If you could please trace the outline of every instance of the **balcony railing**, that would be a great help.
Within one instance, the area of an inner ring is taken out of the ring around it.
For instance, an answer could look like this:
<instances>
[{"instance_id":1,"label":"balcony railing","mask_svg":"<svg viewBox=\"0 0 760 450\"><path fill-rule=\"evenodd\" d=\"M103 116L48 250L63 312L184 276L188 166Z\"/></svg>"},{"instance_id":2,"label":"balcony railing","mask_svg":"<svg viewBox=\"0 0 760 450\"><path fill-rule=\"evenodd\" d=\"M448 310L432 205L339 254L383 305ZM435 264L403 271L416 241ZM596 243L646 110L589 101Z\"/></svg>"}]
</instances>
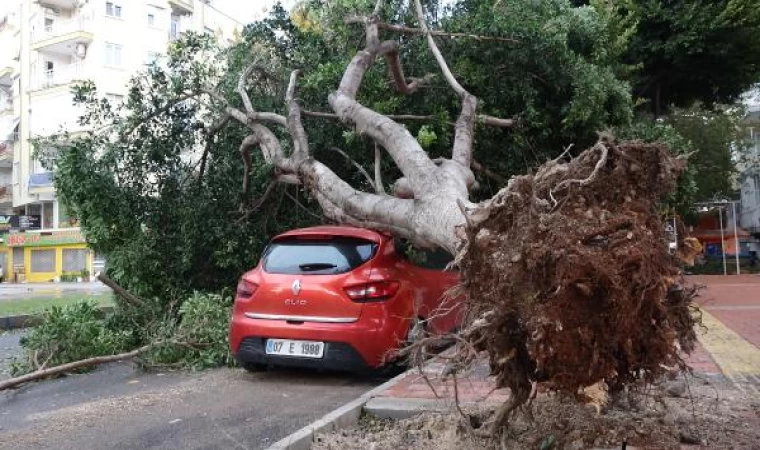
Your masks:
<instances>
[{"instance_id":1,"label":"balcony railing","mask_svg":"<svg viewBox=\"0 0 760 450\"><path fill-rule=\"evenodd\" d=\"M55 37L77 32L91 32L92 28L92 20L87 16L79 16L68 20L55 20L51 25L44 25L36 30L35 31L32 36L32 42L35 43Z\"/></svg>"},{"instance_id":2,"label":"balcony railing","mask_svg":"<svg viewBox=\"0 0 760 450\"><path fill-rule=\"evenodd\" d=\"M83 66L79 64L58 66L51 70L47 70L43 72L34 85L35 89L44 89L67 84L85 79L85 72Z\"/></svg>"}]
</instances>

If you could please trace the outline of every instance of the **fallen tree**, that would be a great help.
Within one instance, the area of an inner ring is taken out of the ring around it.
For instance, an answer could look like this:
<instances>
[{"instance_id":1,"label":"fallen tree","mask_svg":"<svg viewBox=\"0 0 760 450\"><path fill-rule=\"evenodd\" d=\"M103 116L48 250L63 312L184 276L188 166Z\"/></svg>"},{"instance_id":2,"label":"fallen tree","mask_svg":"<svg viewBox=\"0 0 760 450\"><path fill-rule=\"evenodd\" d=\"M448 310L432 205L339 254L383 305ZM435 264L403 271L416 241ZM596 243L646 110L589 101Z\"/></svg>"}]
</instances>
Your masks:
<instances>
[{"instance_id":1,"label":"fallen tree","mask_svg":"<svg viewBox=\"0 0 760 450\"><path fill-rule=\"evenodd\" d=\"M691 303L693 293L679 288L676 281L679 273L676 258L668 253L658 202L672 191L685 164L660 144L618 143L610 136L601 136L597 144L566 162L562 156L539 167L535 174L515 177L494 197L477 205L469 200L476 183L471 167L476 122L504 124L496 118L478 117L478 99L459 83L438 47L419 0L414 1L419 28L446 81L461 101L450 157L432 160L403 125L362 105L357 99L364 75L377 59L384 58L395 87L409 93L425 87L417 80L406 79L398 58L399 44L393 40L380 40L379 29L393 29L381 23L382 0L368 18L350 20L366 24L366 45L347 65L338 88L329 95L329 104L340 121L371 139L389 154L403 176L394 182L394 196L357 190L312 156L297 97L298 71L292 72L286 94L287 116L254 110L245 88L250 69L243 72L237 87L246 110L225 106L224 112L251 130L239 149L246 162L256 146L277 170L280 182L299 183L319 202L326 216L337 222L391 231L421 246L438 246L457 256L455 263L462 269L461 293L466 295L469 312L460 340L459 364L485 350L500 387L508 387L513 395L494 420L495 429L505 426L513 410L528 401L535 382L569 394L597 383L606 383L613 392L633 383L654 381L669 368L683 366L678 351L690 352L695 341ZM287 128L293 151L288 155L270 126ZM208 95L221 101L221 96L207 90Z\"/></svg>"},{"instance_id":2,"label":"fallen tree","mask_svg":"<svg viewBox=\"0 0 760 450\"><path fill-rule=\"evenodd\" d=\"M193 77L173 99L120 134L125 142L136 133L141 140L152 138L148 121L179 105L194 105L212 125L204 128L210 134L235 127L236 134L244 131L239 148L243 166L242 199L248 198L257 160L266 162L276 183L299 186L315 200L329 221L390 231L422 247L440 247L452 253L462 271L461 294L466 295L470 311L458 339L460 367L466 365L478 352L487 352L499 385L509 387L514 395L495 421L497 429L507 421L512 410L528 401L535 382L563 392L576 393L579 388L603 382L616 391L629 384L654 380L667 367L679 364L678 350L690 351L693 340L690 292L677 289L677 261L667 253L657 203L672 190L684 164L659 145L617 142L612 136L601 136L597 144L573 158L564 155L539 167L534 174L512 178L493 198L479 203L471 199L478 186L473 169L483 171L483 166L472 159L476 127L515 127L515 120L481 114L479 99L459 82L436 42L437 34L428 28L420 0L412 2L417 21L416 34L421 34L449 89L456 95L460 109L454 128L451 150L443 157L432 157L400 121L424 119L428 116L385 115L360 103L360 90L376 61L384 60L392 86L405 95L423 92L430 77L410 78L403 71L400 41L380 37L403 29L383 23L383 0L378 0L369 17L350 17L348 22L365 27L364 47L347 64L337 88L327 96L331 113L304 111L298 97L299 71L291 72L285 91L284 109L257 110L261 103L249 93L272 92L273 75L261 64L268 50L251 49L255 56L232 85L207 76L205 66ZM375 171L361 170L372 190L360 190L316 158L302 116L339 120L352 132L374 142ZM179 192L195 179L202 180L212 146L208 140L198 172L173 177L146 190L141 200L168 186ZM398 176L388 181L380 167L384 154L392 159ZM191 66L204 56L192 55L176 66ZM239 97L238 108L229 98L230 89ZM139 163L154 156L135 153ZM189 121L184 114L176 124Z\"/></svg>"}]
</instances>

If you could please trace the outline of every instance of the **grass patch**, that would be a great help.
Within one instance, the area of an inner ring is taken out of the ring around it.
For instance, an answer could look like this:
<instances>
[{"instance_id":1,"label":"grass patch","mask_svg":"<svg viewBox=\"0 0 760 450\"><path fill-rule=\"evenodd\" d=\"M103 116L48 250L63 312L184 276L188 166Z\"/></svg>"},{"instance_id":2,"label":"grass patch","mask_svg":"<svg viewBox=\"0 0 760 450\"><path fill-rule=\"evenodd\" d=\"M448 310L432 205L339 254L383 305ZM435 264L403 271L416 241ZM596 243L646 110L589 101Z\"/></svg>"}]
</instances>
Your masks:
<instances>
[{"instance_id":1,"label":"grass patch","mask_svg":"<svg viewBox=\"0 0 760 450\"><path fill-rule=\"evenodd\" d=\"M14 300L0 300L0 317L25 314L34 314L39 313L54 306L62 306L71 305L84 300L95 302L98 307L103 306L113 306L113 293L99 293L97 294L75 294L63 295L56 297L38 297Z\"/></svg>"}]
</instances>

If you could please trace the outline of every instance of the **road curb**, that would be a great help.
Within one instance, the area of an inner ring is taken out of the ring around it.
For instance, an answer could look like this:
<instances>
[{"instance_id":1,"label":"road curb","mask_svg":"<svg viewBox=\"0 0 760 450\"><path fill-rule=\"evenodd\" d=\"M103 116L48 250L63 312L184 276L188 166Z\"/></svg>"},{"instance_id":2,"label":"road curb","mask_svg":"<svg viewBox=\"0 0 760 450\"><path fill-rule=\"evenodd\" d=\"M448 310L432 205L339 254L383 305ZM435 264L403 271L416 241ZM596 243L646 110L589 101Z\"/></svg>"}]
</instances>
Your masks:
<instances>
[{"instance_id":1,"label":"road curb","mask_svg":"<svg viewBox=\"0 0 760 450\"><path fill-rule=\"evenodd\" d=\"M306 426L275 443L265 450L310 450L315 434L333 431L357 425L365 404L379 394L395 385L407 376L410 372L407 371L380 385L367 392L356 399L332 411L316 421Z\"/></svg>"}]
</instances>

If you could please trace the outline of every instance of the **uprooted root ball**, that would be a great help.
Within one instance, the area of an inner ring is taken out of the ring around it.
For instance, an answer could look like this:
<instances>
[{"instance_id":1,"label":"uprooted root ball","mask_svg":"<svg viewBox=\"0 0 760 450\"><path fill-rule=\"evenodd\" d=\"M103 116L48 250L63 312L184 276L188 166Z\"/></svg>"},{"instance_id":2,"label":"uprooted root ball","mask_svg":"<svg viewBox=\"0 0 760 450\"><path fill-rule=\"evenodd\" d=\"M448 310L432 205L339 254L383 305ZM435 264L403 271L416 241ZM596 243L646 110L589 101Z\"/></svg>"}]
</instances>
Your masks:
<instances>
[{"instance_id":1,"label":"uprooted root ball","mask_svg":"<svg viewBox=\"0 0 760 450\"><path fill-rule=\"evenodd\" d=\"M555 160L542 166L535 174L513 178L507 187L473 213L467 241L459 260L469 305L467 339L479 350L487 351L498 386L511 389L513 401L497 421L504 422L511 410L528 400L533 382L540 382L549 389L571 393L604 380L613 392L631 383L655 381L667 368L682 365L678 349L688 352L693 349L695 317L692 307L693 291L680 288L676 282L679 272L676 258L669 254L658 202L674 189L685 162L672 156L664 145L635 142L618 143L605 136L597 144L566 164Z\"/></svg>"}]
</instances>

